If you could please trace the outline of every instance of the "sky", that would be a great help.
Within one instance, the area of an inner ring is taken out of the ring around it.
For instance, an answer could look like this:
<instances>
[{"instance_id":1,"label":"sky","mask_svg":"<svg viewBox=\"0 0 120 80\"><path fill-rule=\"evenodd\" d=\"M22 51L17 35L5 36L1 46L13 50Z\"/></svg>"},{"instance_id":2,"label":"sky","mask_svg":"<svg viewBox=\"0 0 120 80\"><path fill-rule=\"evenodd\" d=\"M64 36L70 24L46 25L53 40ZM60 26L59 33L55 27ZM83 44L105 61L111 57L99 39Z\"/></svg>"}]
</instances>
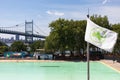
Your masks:
<instances>
[{"instance_id":1,"label":"sky","mask_svg":"<svg viewBox=\"0 0 120 80\"><path fill-rule=\"evenodd\" d=\"M89 12L90 16L94 14L96 14L104 16L108 16L109 22L113 24L116 23L120 23L120 0L0 0L0 27L8 27L22 23L26 22L24 21L31 21L33 20L36 25L41 29L40 34L47 35L49 35L50 29L49 27L48 27L51 22L57 20L55 19L61 18L77 20L81 20L86 19L86 15L88 14L88 9L89 7ZM10 35L0 34L0 37L11 37Z\"/></svg>"}]
</instances>

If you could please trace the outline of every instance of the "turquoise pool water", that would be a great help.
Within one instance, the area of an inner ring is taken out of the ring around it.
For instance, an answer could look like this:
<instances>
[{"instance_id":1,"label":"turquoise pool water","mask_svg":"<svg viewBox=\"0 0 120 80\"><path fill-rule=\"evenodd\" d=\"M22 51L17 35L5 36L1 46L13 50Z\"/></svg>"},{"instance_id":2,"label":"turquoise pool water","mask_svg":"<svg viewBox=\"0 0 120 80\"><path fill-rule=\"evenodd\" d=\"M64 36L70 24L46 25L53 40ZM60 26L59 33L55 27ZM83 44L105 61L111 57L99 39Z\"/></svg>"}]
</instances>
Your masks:
<instances>
[{"instance_id":1,"label":"turquoise pool water","mask_svg":"<svg viewBox=\"0 0 120 80\"><path fill-rule=\"evenodd\" d=\"M87 80L87 72L86 67L87 69L87 63L85 62L1 62L0 65L0 80ZM108 67L98 62L91 62L90 65L90 74L91 72L90 79L93 80L120 80L120 73L119 73Z\"/></svg>"}]
</instances>

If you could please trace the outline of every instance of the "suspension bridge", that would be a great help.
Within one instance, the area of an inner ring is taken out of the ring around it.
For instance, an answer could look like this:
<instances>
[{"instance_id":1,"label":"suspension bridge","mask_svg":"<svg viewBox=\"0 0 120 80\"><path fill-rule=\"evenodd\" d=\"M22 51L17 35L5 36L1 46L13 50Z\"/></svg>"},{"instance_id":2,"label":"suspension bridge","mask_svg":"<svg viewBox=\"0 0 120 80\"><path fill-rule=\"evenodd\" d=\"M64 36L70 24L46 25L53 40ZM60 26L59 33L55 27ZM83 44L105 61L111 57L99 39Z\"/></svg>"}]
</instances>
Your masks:
<instances>
[{"instance_id":1,"label":"suspension bridge","mask_svg":"<svg viewBox=\"0 0 120 80\"><path fill-rule=\"evenodd\" d=\"M13 26L7 27L0 27L0 33L7 34L11 34L16 36L16 38L17 42L20 38L20 36L25 36L25 43L32 43L33 42L33 38L38 38L42 39L40 38L45 39L46 38L45 34L47 34L38 27L40 26L37 26L37 25L32 22L34 21L28 22L25 21L25 23L18 24Z\"/></svg>"}]
</instances>

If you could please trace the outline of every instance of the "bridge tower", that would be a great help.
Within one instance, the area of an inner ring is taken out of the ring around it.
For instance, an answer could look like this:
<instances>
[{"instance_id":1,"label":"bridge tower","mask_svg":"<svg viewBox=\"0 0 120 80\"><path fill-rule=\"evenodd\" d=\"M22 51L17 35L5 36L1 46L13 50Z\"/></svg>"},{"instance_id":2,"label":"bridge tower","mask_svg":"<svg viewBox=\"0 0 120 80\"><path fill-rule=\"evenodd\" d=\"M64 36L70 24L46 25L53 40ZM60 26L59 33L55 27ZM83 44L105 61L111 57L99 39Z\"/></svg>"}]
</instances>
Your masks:
<instances>
[{"instance_id":1,"label":"bridge tower","mask_svg":"<svg viewBox=\"0 0 120 80\"><path fill-rule=\"evenodd\" d=\"M16 36L16 41L19 41L19 34L14 35Z\"/></svg>"},{"instance_id":2,"label":"bridge tower","mask_svg":"<svg viewBox=\"0 0 120 80\"><path fill-rule=\"evenodd\" d=\"M32 34L33 35L33 20L30 22L26 22L25 20L25 33L28 34ZM25 43L32 43L33 41L33 36L28 36L26 34L25 39Z\"/></svg>"}]
</instances>

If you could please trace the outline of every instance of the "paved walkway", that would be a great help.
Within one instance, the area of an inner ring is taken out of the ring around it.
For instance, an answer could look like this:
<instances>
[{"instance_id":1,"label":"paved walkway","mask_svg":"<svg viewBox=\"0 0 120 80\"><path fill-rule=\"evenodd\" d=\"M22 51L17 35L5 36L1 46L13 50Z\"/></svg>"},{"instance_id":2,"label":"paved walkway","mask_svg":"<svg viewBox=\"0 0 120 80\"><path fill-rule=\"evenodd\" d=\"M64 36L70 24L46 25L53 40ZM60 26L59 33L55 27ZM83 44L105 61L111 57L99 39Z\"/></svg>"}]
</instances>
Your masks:
<instances>
[{"instance_id":1,"label":"paved walkway","mask_svg":"<svg viewBox=\"0 0 120 80\"><path fill-rule=\"evenodd\" d=\"M113 60L101 60L101 62L115 69L119 72L120 72L120 63L115 61L113 63Z\"/></svg>"}]
</instances>

